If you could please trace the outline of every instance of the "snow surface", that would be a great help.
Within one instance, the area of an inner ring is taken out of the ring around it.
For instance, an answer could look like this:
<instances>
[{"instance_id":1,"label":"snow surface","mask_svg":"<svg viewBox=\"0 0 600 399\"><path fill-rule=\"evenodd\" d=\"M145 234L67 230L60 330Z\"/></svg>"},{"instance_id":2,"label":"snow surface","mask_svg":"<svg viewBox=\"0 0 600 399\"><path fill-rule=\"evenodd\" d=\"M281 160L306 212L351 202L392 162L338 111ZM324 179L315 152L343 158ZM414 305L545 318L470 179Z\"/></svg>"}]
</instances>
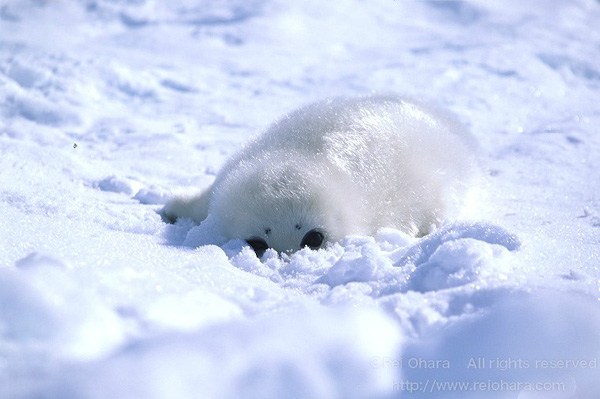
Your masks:
<instances>
[{"instance_id":1,"label":"snow surface","mask_svg":"<svg viewBox=\"0 0 600 399\"><path fill-rule=\"evenodd\" d=\"M2 0L0 6L0 398L582 398L600 398L600 166L600 3L594 0L384 1L287 2L276 0L167 1L149 0ZM209 246L210 223L195 228L188 220L166 226L155 211L175 192L207 187L226 158L249 138L287 111L323 97L391 91L422 98L454 111L480 141L489 179L481 197L462 219L418 240L386 227L374 237L354 236L319 252L306 249L286 258L268 250L261 261L241 241Z\"/></svg>"}]
</instances>

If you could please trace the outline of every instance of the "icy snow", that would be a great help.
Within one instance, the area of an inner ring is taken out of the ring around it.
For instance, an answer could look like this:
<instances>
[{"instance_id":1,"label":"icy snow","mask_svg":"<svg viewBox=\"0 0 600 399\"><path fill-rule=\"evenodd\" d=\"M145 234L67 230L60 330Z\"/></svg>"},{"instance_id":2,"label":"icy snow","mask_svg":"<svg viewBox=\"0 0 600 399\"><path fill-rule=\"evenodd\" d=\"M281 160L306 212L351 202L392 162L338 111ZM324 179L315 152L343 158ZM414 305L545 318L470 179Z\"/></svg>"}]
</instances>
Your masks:
<instances>
[{"instance_id":1,"label":"icy snow","mask_svg":"<svg viewBox=\"0 0 600 399\"><path fill-rule=\"evenodd\" d=\"M593 0L395 1L361 2L353 0L285 2L277 0L178 1L134 0L61 1L9 0L0 4L0 398L400 398L594 398L600 396L598 361L600 357L600 135L600 3ZM412 96L449 108L467 125L480 142L488 181L462 218L419 240L385 227L374 237L351 236L325 249L280 256L270 250L259 260L242 241L223 242L211 232L210 220L198 227L185 220L167 226L156 212L172 194L207 187L225 160L253 135L293 108L325 97L390 91Z\"/></svg>"}]
</instances>

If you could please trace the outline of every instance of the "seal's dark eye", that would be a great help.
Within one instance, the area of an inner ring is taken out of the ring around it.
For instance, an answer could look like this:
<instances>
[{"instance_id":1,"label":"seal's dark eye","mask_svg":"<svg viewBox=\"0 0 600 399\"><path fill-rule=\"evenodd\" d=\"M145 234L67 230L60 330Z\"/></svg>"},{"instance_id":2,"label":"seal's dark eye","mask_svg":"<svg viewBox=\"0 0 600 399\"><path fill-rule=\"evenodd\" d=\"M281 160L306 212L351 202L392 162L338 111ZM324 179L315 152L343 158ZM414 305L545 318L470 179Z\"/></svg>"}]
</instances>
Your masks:
<instances>
[{"instance_id":1,"label":"seal's dark eye","mask_svg":"<svg viewBox=\"0 0 600 399\"><path fill-rule=\"evenodd\" d=\"M265 240L264 240L260 238L251 238L247 240L246 241L252 248L255 252L258 258L259 257L260 259L265 252L269 247Z\"/></svg>"},{"instance_id":2,"label":"seal's dark eye","mask_svg":"<svg viewBox=\"0 0 600 399\"><path fill-rule=\"evenodd\" d=\"M324 238L323 233L315 229L308 231L303 238L301 243L301 247L307 246L312 249L318 249L322 245Z\"/></svg>"}]
</instances>

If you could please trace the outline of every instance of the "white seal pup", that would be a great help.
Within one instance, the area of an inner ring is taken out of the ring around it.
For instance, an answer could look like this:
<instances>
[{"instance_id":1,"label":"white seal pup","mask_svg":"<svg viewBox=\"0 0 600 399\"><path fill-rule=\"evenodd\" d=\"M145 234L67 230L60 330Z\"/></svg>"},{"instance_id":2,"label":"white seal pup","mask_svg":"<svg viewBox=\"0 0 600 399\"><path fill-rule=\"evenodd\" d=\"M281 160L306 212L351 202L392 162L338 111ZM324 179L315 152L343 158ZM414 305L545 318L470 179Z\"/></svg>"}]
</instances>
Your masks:
<instances>
[{"instance_id":1,"label":"white seal pup","mask_svg":"<svg viewBox=\"0 0 600 399\"><path fill-rule=\"evenodd\" d=\"M177 217L189 217L200 224L209 214L226 239L243 238L259 254L270 248L280 251L292 252L306 246L315 249L350 234L374 234L380 227L392 227L414 236L426 235L455 211L476 173L475 140L452 118L439 111L412 100L389 95L354 98L336 98L314 103L288 114L246 145L224 165L210 188L200 195L172 199L162 210L163 217L173 222Z\"/></svg>"}]
</instances>

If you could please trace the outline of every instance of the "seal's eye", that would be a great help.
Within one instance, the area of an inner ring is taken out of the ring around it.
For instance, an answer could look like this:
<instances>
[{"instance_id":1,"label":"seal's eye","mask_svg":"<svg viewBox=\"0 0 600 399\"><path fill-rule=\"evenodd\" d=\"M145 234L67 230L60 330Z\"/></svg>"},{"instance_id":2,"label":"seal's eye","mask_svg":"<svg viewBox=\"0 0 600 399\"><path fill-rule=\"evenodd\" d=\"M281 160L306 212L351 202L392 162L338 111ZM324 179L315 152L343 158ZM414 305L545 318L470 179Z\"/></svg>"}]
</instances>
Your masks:
<instances>
[{"instance_id":1,"label":"seal's eye","mask_svg":"<svg viewBox=\"0 0 600 399\"><path fill-rule=\"evenodd\" d=\"M252 248L255 252L258 258L262 257L262 256L269 247L265 240L264 240L260 238L254 238L256 237L246 240L246 241Z\"/></svg>"},{"instance_id":2,"label":"seal's eye","mask_svg":"<svg viewBox=\"0 0 600 399\"><path fill-rule=\"evenodd\" d=\"M324 238L324 234L316 229L313 229L308 232L303 238L301 243L301 247L305 247L307 246L312 249L318 249L322 245Z\"/></svg>"}]
</instances>

